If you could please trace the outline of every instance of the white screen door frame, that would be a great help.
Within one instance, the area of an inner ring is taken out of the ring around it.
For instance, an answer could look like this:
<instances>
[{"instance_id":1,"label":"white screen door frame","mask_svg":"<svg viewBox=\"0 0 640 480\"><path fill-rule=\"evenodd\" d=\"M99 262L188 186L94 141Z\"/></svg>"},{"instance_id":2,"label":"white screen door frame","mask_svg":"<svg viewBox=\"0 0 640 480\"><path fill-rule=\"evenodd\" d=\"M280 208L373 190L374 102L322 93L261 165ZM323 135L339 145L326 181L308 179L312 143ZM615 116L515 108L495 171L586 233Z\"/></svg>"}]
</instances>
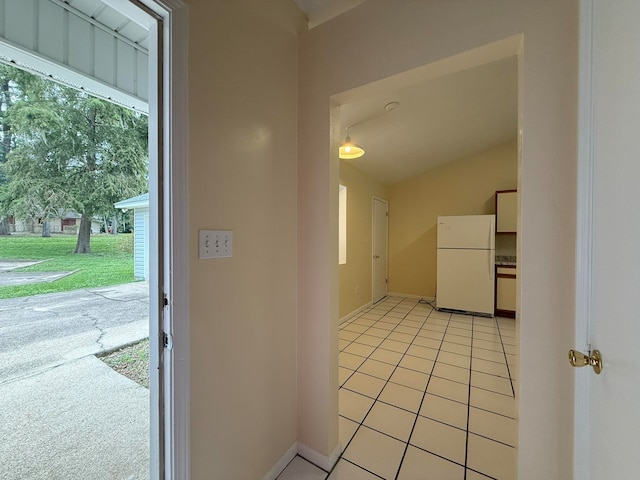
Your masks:
<instances>
[{"instance_id":1,"label":"white screen door frame","mask_svg":"<svg viewBox=\"0 0 640 480\"><path fill-rule=\"evenodd\" d=\"M141 11L149 21L150 54L149 59L149 156L158 160L150 163L150 238L157 239L156 255L150 255L150 348L151 372L157 373L150 376L151 480L190 479L189 460L189 402L190 392L189 371L189 321L188 162L188 97L187 93L188 47L187 10L182 0L102 0L126 15L142 21Z\"/></svg>"}]
</instances>

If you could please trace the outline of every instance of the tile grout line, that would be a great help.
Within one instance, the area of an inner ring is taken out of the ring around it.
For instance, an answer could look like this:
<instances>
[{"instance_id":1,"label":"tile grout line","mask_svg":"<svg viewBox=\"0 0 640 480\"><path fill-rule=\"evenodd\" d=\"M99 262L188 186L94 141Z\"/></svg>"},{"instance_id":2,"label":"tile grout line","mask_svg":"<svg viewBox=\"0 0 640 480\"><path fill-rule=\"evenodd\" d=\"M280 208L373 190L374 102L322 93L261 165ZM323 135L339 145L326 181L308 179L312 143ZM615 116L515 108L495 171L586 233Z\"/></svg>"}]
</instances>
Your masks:
<instances>
[{"instance_id":1,"label":"tile grout line","mask_svg":"<svg viewBox=\"0 0 640 480\"><path fill-rule=\"evenodd\" d=\"M352 372L339 387L339 389L353 377L353 376L358 370L366 361L370 359L371 355L379 348L379 345L374 347L374 350L366 357L362 357L364 359L356 369L352 371ZM347 352L344 352L344 350L356 342L360 345L368 345L366 344L361 344L355 341L363 335L377 323L381 319L377 319L373 324L369 326L355 338L349 342L349 344L343 349L338 351L341 353L345 353L351 354ZM396 307L402 303L402 299L401 301L397 303L386 312L387 313L380 318L383 318ZM382 341L387 340L389 336L392 334L399 324L399 323L394 326L393 330L390 330L386 337L384 337ZM363 315L369 312L369 309L357 317L352 323L359 319ZM353 355L359 356L361 355L350 354ZM376 338L382 338L381 336ZM340 331L340 326L339 329ZM342 367L345 368L347 367ZM359 392L354 392L357 393Z\"/></svg>"},{"instance_id":2,"label":"tile grout line","mask_svg":"<svg viewBox=\"0 0 640 480\"><path fill-rule=\"evenodd\" d=\"M464 468L464 478L466 479L469 470L482 475L489 479L493 478L468 466L469 441L470 433L469 429L470 421L470 411L471 407L470 398L472 386L471 383L471 378L473 371L473 352L476 350L487 350L502 354L505 360L505 366L507 367L510 382L513 392L513 385L503 338L497 319L493 320L499 335L500 343L494 342L501 347L502 352L482 347L474 347L475 332L491 334L476 324L477 319L473 316L470 323L471 327L470 332L471 333L469 349L470 353L466 355L456 352L450 352L447 350L443 350L444 343L451 329L454 328L453 323L462 323L455 321L450 314L446 324L445 329L441 332L433 329L433 333L440 334L440 342L426 385L424 389L421 401L418 407L418 411L414 413L406 409L380 400L380 396L383 390L390 384L396 384L389 380L400 366L404 358L411 357L429 359L407 353L409 349L412 345L417 345L415 342L421 331L430 325L442 327L439 323L429 323L429 319L435 310L432 307L427 316L423 321L412 319L413 323L420 324L411 341L397 340L399 342L408 345L395 365L381 360L376 360L394 367L390 374L386 380L364 372L358 372L364 375L380 380L384 380L384 384L360 423L359 421L356 428L343 452L346 451L349 446L362 426L367 428L380 434L405 444L405 448L395 477L397 479L399 475L409 447L418 420L420 416L420 411L425 401L428 387L431 379L434 375L436 365L441 352L447 352L461 357L466 356L469 360L469 378L467 402L467 423L465 443L465 460L463 465L450 459L434 453L420 447L414 447L426 452L458 465ZM394 407L415 415L414 422L407 441L405 442L391 435L372 427L363 425L377 402ZM419 305L419 303L414 303L412 307L406 312L397 312L403 314L403 317L389 317L398 321L384 338L380 337L383 340L376 346L365 344L364 345L372 346L373 350L364 360L352 373L349 378L355 373L359 371L358 369L379 349L397 353L401 352L386 349L379 346L383 341L389 339L392 333L397 332L398 327L403 326L417 328L413 325L402 325L408 316L412 314ZM385 322L384 317L390 313L397 307L405 303L405 300L400 300L383 315L377 319L362 332L358 333L358 336L349 342L347 346L357 342L357 339L366 334L367 331L375 327L378 322ZM344 458L344 460L382 479L382 477L354 462ZM513 446L483 435L478 435L481 437L491 441L497 443L513 448ZM507 397L513 398L512 396L480 387L477 388ZM485 411L508 418L512 418L511 417L486 409L478 407L473 407ZM369 396L348 388L340 386L339 388L370 398ZM478 360L498 364L503 363L497 361L484 359L480 356ZM500 375L479 370L479 372L488 375L505 378ZM402 367L414 372L426 374L426 372L406 367ZM457 365L440 362L444 365L448 365L452 367L461 368ZM443 377L436 377L446 379L457 383L464 384L464 382L459 382ZM406 387L419 392L422 390L404 385ZM421 347L433 350L436 349L422 345ZM432 419L433 420L443 424L440 420ZM356 317L353 321L354 322L361 317ZM365 315L369 310L360 314ZM454 425L448 425L457 429ZM458 403L463 404L463 402L455 401ZM347 378L343 385L349 380ZM482 327L487 327L483 323ZM451 333L451 335L458 336L455 334ZM445 319L436 319L443 321ZM348 417L342 417L349 420ZM434 316L432 320L437 318ZM454 344L457 342L449 342ZM340 458L343 458L341 453ZM429 338L434 339L431 337L424 337ZM345 326L349 325L348 322Z\"/></svg>"},{"instance_id":3,"label":"tile grout line","mask_svg":"<svg viewBox=\"0 0 640 480\"><path fill-rule=\"evenodd\" d=\"M380 346L375 346L373 352L366 357L356 354L352 354L348 352L344 352L345 353L363 358L365 360L354 370L352 372L343 383L340 387L341 388L355 373L361 373L361 374L382 380L386 380L381 378L374 375L358 371L362 364L371 358L377 349L395 353L401 353L396 351L387 349ZM480 370L474 370L471 362L471 371L474 372L485 375L495 377L507 379L508 378L498 374ZM501 391L493 390L489 388L478 386L476 386L477 389L513 398L513 396L508 394L502 393ZM437 378L445 379L446 380L463 385L467 385L467 383L443 377L433 374ZM451 352L443 349L443 352L461 357L467 357L471 358L470 355L461 354L456 352ZM508 370L508 365L504 362L499 362L480 358L478 359L487 362L494 363L498 365L505 365ZM465 368L452 363L441 361L440 363L449 367L458 368ZM407 367L401 367L417 373L426 373L426 372ZM406 353L401 358L409 357L416 358L424 358L418 356ZM395 366L394 364L390 363L380 360L374 359L375 361L389 365ZM373 346L371 345L358 343L355 338L350 344L355 343L359 345L368 346ZM343 387L347 390L351 391L355 393L361 393L350 389L346 387ZM387 337L383 337L385 341L391 333L395 333L392 329ZM481 347L475 347L476 350L487 350ZM512 418L505 415L503 415L496 412L491 412L505 417ZM422 392L422 390L406 386L409 388ZM489 350L498 353L502 353L504 356L504 352L500 352L493 350ZM428 347L422 347L428 349L435 350L434 348ZM475 407L482 410L491 411L479 407ZM340 367L345 369L350 370L350 368L344 367ZM407 343L409 342L399 341L401 343ZM413 345L413 342L409 344L409 345ZM383 338L382 336L377 338ZM510 375L509 380L511 381ZM340 352L341 354L344 350ZM402 385L401 383L397 385ZM381 403L386 403L385 401ZM456 403L461 403L460 401ZM396 408L401 408L400 406ZM471 348L471 345L468 346ZM392 383L396 382L389 382ZM425 322L424 321L423 326Z\"/></svg>"},{"instance_id":4,"label":"tile grout line","mask_svg":"<svg viewBox=\"0 0 640 480\"><path fill-rule=\"evenodd\" d=\"M414 337L414 338L405 351L401 356L388 378L385 382L382 388L374 400L374 401L363 418L359 423L358 421L358 426L354 432L346 446L344 447L343 451L340 455L338 462L342 458L344 454L362 426L363 426L369 414L375 405L379 398L381 394L389 383L389 380L393 375L398 368L400 363L405 356L407 351L413 343L413 341L417 337L419 332L427 321L434 309L432 307L430 312L422 323L420 329L419 327ZM417 300L414 306L402 317L401 321L405 319L419 304ZM394 328L392 332L400 325L400 321ZM332 470L329 474L330 475L335 467L338 463L337 461ZM419 408L416 414L416 420L419 414ZM349 462L361 468L363 468L353 462ZM430 379L430 374L427 380L427 386ZM391 438L395 438L385 434L383 434ZM403 302L402 301L395 305L396 306ZM374 351L380 347L376 347ZM432 365L432 373L434 367ZM404 453L402 458L404 460ZM426 386L425 388L425 394L426 392ZM414 421L414 427L415 425L415 419ZM406 446L405 448L405 454L406 452ZM402 463L402 459L400 465L400 467ZM343 388L342 386L338 389ZM407 343L406 341L402 343ZM395 353L400 353L399 351ZM374 353L372 352L370 355ZM368 428L370 427L364 426ZM344 460L348 461L347 459ZM446 334L446 328L445 331ZM443 336L444 339L444 333ZM435 360L434 363L435 366Z\"/></svg>"},{"instance_id":5,"label":"tile grout line","mask_svg":"<svg viewBox=\"0 0 640 480\"><path fill-rule=\"evenodd\" d=\"M374 472L356 463L345 458L343 460L355 466L360 469L364 470L369 473L380 479L384 480L384 477L382 477ZM337 466L337 461L336 464Z\"/></svg>"},{"instance_id":6,"label":"tile grout line","mask_svg":"<svg viewBox=\"0 0 640 480\"><path fill-rule=\"evenodd\" d=\"M443 333L441 342L432 365L431 372L429 375L420 403L418 407L414 421L406 443L404 451L402 456L395 476L395 480L398 480L399 475L403 464L418 420L420 416L420 412L426 396L428 387L435 369L436 363L446 336L446 334L451 322L451 314L449 314L449 318L447 324ZM435 309L431 310L430 315ZM428 320L429 316L425 321Z\"/></svg>"},{"instance_id":7,"label":"tile grout line","mask_svg":"<svg viewBox=\"0 0 640 480\"><path fill-rule=\"evenodd\" d=\"M389 382L389 380L387 379L380 393L375 398L373 403L363 418L361 422L355 422L353 423L358 423L358 426L354 432L346 446L344 447L343 451L340 455L338 460L342 458L342 455L347 448L348 447L365 420L370 411L373 407L378 399L381 393ZM343 383L343 384L339 386L338 390L344 389L345 390L364 396L368 398L373 398L358 392L357 392L348 388L343 385L347 383L347 382L354 374L358 372L358 370L367 360L371 359L371 355L379 348L381 347L378 346L373 348L375 349L366 357L361 357L365 359L364 360ZM371 328L385 316L394 309L394 308L403 303L404 299L399 300L394 306L387 310L385 314L377 320L376 320L374 324L369 326L366 330L359 335L360 336L364 334L365 332ZM396 328L400 325L401 321L405 319L408 314L414 309L417 304L416 303L403 317L403 318L397 320L401 320L394 326L394 328L390 330L388 335L384 339L386 340L390 334L394 332ZM357 317L358 318L363 315L367 313L372 309L374 308L373 305L372 307ZM391 373L389 377L390 378L393 374L397 368L397 364L394 369ZM377 305L384 303L384 299L376 304ZM355 339L350 342L350 346L353 342L354 344ZM353 422L354 421L350 419L347 417L343 417L345 418L352 421ZM334 470L337 463L339 462L336 462L335 466L334 464ZM364 373L360 372L364 375L369 375ZM333 469L329 472L330 475L333 470ZM402 358L402 357L401 358L398 362L398 365ZM378 378L379 377L375 377L371 376L374 378ZM349 463L353 463L355 466L356 464L352 462ZM358 467L363 468L359 466L358 464ZM347 459L344 460L348 461ZM341 350L340 353L342 352ZM350 352L345 352L348 353ZM398 353L400 352L395 352Z\"/></svg>"},{"instance_id":8,"label":"tile grout line","mask_svg":"<svg viewBox=\"0 0 640 480\"><path fill-rule=\"evenodd\" d=\"M515 389L513 384L513 380L511 374L509 363L507 356L507 354L505 350L499 323L498 321L498 317L496 317L496 325L500 339L502 347L503 354L505 358L505 363L506 365L510 383L513 395L513 398L515 398Z\"/></svg>"},{"instance_id":9,"label":"tile grout line","mask_svg":"<svg viewBox=\"0 0 640 480\"><path fill-rule=\"evenodd\" d=\"M475 321L475 316L472 316L471 327L472 325L471 332L472 332L471 339L471 343L469 353L469 382L468 386L467 409L467 417L465 437L465 448L464 471L464 475L463 479L466 480L467 479L469 446L469 431L471 402L470 400L472 384L472 374L473 370L472 366L473 358L474 329Z\"/></svg>"}]
</instances>

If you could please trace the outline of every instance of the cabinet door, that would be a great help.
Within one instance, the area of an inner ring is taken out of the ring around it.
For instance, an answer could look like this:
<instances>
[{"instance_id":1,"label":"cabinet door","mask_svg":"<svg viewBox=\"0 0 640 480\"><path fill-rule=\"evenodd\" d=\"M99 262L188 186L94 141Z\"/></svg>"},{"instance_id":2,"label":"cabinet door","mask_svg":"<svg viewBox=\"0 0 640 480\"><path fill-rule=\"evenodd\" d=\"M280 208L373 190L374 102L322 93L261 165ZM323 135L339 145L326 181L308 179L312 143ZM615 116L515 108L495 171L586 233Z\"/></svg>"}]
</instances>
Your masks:
<instances>
[{"instance_id":1,"label":"cabinet door","mask_svg":"<svg viewBox=\"0 0 640 480\"><path fill-rule=\"evenodd\" d=\"M516 311L516 279L514 278L503 277L497 276L496 307L497 310L510 311Z\"/></svg>"},{"instance_id":2,"label":"cabinet door","mask_svg":"<svg viewBox=\"0 0 640 480\"><path fill-rule=\"evenodd\" d=\"M496 231L501 233L508 232L513 233L517 232L517 191L511 192L496 192Z\"/></svg>"}]
</instances>

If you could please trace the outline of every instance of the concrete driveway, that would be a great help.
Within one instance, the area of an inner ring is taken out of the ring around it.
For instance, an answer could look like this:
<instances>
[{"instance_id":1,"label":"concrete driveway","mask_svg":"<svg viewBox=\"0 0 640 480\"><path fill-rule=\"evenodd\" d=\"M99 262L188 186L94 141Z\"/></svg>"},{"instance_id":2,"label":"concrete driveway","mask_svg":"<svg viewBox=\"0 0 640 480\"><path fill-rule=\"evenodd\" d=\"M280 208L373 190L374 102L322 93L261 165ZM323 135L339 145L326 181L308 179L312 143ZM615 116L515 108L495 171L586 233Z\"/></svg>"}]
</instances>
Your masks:
<instances>
[{"instance_id":1,"label":"concrete driveway","mask_svg":"<svg viewBox=\"0 0 640 480\"><path fill-rule=\"evenodd\" d=\"M148 285L144 282L116 286L4 300L0 300L0 439L0 477L4 480L33 479L147 479L149 464L149 391L114 371L97 358L93 354L148 337Z\"/></svg>"}]
</instances>

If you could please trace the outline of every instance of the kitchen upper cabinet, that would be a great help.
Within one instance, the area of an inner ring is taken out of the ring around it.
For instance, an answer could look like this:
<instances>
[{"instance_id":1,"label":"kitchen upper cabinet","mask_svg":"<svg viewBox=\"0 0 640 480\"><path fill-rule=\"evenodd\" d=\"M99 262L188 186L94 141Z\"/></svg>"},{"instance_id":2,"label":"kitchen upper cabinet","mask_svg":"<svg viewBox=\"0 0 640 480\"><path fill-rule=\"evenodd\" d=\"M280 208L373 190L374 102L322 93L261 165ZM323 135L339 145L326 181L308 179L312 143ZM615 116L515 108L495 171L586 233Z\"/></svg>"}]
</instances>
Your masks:
<instances>
[{"instance_id":1,"label":"kitchen upper cabinet","mask_svg":"<svg viewBox=\"0 0 640 480\"><path fill-rule=\"evenodd\" d=\"M496 233L517 233L517 191L515 190L496 191Z\"/></svg>"}]
</instances>

